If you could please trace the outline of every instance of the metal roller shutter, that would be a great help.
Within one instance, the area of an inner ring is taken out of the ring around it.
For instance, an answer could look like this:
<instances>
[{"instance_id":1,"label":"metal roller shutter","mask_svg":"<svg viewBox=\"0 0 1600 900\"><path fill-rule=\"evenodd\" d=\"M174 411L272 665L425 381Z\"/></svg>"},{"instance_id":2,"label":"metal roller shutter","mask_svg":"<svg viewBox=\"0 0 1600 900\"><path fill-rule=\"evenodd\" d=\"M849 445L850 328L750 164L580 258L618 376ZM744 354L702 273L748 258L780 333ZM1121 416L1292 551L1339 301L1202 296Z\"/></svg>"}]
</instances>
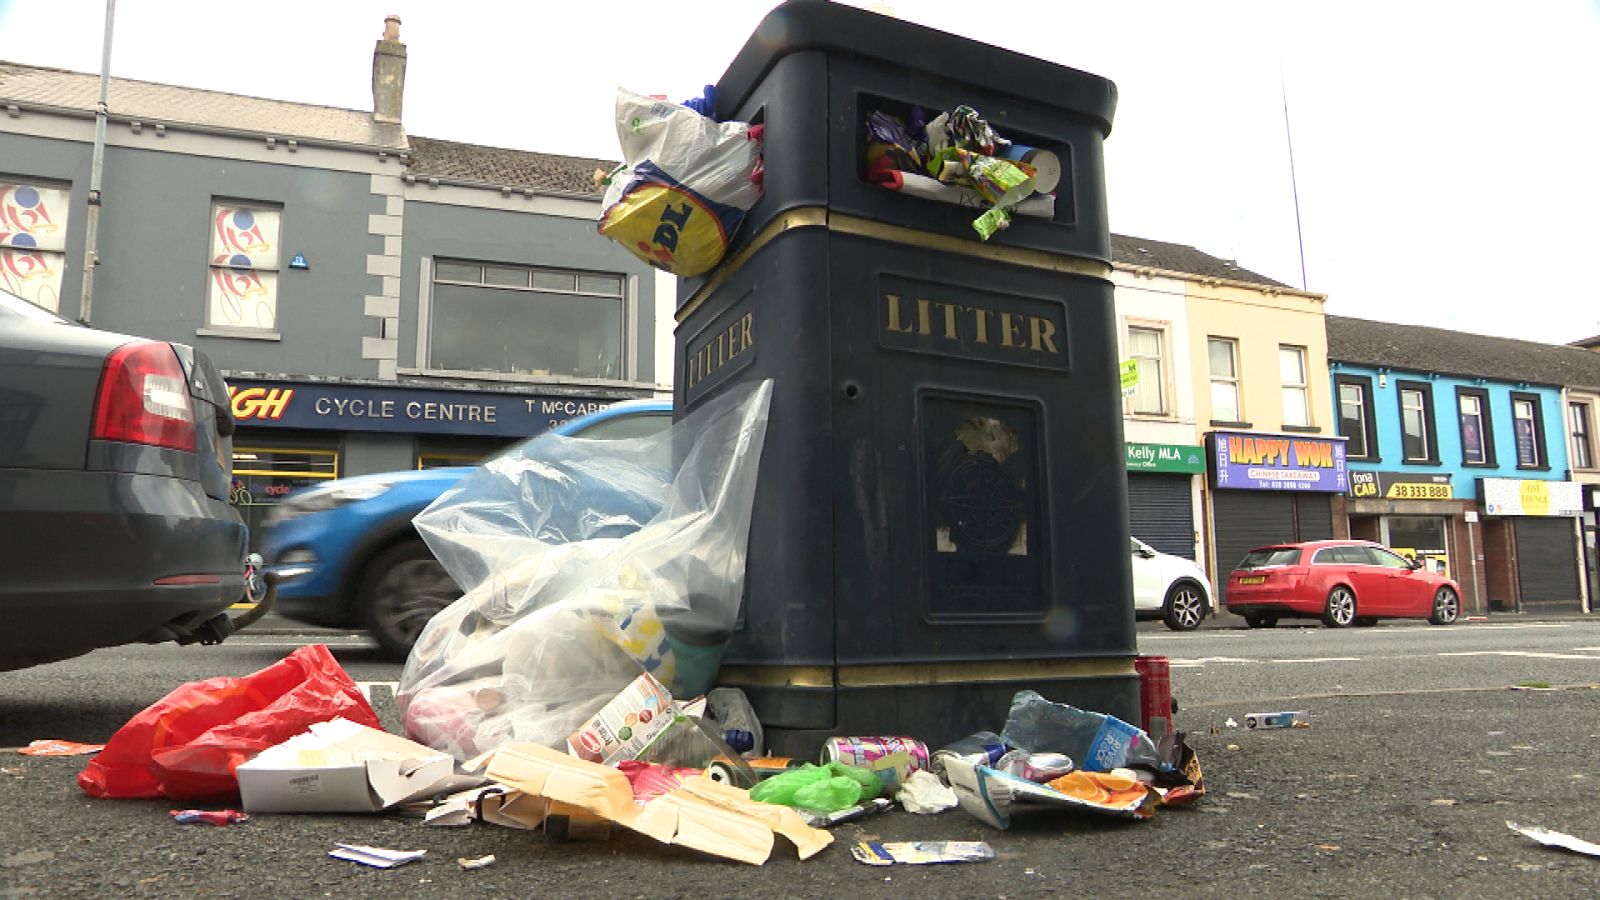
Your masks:
<instances>
[{"instance_id":1,"label":"metal roller shutter","mask_svg":"<svg viewBox=\"0 0 1600 900\"><path fill-rule=\"evenodd\" d=\"M1517 568L1520 595L1525 604L1558 603L1576 608L1581 599L1572 519L1565 518L1545 518L1519 517L1512 520L1516 544Z\"/></svg>"},{"instance_id":2,"label":"metal roller shutter","mask_svg":"<svg viewBox=\"0 0 1600 900\"><path fill-rule=\"evenodd\" d=\"M1319 493L1292 494L1283 492L1218 490L1213 493L1213 518L1217 584L1219 593L1224 592L1227 576L1249 550L1264 545L1326 539L1333 537L1332 526L1331 496Z\"/></svg>"},{"instance_id":3,"label":"metal roller shutter","mask_svg":"<svg viewBox=\"0 0 1600 900\"><path fill-rule=\"evenodd\" d=\"M1128 502L1131 534L1160 552L1193 560L1195 556L1194 521L1191 486L1192 476L1185 475L1130 473L1128 477Z\"/></svg>"}]
</instances>

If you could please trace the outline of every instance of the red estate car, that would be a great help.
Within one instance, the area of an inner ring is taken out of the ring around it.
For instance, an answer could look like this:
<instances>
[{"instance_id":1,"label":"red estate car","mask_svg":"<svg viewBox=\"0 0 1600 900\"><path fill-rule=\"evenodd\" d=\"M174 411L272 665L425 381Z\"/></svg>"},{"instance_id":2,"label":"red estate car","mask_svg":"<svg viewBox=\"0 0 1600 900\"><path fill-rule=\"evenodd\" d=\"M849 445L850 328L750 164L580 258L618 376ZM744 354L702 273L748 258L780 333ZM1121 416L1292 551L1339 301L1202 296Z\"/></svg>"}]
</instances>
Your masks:
<instances>
[{"instance_id":1,"label":"red estate car","mask_svg":"<svg viewBox=\"0 0 1600 900\"><path fill-rule=\"evenodd\" d=\"M1367 541L1328 540L1262 547L1250 551L1228 578L1225 603L1228 611L1243 616L1251 628L1273 627L1282 617L1320 617L1326 627L1367 626L1382 618L1424 618L1436 626L1455 622L1460 612L1460 587L1453 579L1431 572L1381 545Z\"/></svg>"}]
</instances>

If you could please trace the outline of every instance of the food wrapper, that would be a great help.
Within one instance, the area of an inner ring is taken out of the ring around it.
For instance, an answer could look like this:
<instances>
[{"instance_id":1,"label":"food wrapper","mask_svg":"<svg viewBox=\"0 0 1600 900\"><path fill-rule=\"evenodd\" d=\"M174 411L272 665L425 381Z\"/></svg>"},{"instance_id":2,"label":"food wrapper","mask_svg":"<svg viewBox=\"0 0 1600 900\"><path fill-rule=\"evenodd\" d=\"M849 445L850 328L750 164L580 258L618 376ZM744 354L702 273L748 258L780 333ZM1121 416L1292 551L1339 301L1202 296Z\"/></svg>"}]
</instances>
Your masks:
<instances>
[{"instance_id":1,"label":"food wrapper","mask_svg":"<svg viewBox=\"0 0 1600 900\"><path fill-rule=\"evenodd\" d=\"M994 852L986 842L950 841L922 841L918 842L863 842L852 846L852 857L857 861L872 866L886 866L898 864L919 865L987 861L994 859Z\"/></svg>"},{"instance_id":2,"label":"food wrapper","mask_svg":"<svg viewBox=\"0 0 1600 900\"><path fill-rule=\"evenodd\" d=\"M993 827L1003 830L1010 828L1012 813L1056 809L1073 810L1130 819L1149 819L1160 798L1154 790L1130 774L1117 773L1073 772L1043 785L956 757L946 760L946 774L963 810Z\"/></svg>"}]
</instances>

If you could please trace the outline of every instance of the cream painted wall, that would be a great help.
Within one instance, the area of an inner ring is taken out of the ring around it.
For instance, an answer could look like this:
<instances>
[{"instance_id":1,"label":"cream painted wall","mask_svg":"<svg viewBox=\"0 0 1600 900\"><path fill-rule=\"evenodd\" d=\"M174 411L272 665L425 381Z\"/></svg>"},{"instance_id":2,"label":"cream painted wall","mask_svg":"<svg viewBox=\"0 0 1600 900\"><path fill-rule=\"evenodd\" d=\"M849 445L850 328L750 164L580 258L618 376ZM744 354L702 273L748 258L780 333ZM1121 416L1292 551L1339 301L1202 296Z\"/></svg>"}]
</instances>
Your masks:
<instances>
[{"instance_id":1,"label":"cream painted wall","mask_svg":"<svg viewBox=\"0 0 1600 900\"><path fill-rule=\"evenodd\" d=\"M1187 300L1184 283L1178 279L1114 269L1111 276L1114 286L1114 303L1117 321L1119 359L1130 359L1129 327L1158 328L1162 333L1162 352L1163 390L1167 411L1162 415L1133 413L1133 398L1123 398L1125 440L1134 442L1195 444L1195 393L1193 386L1192 342L1189 333Z\"/></svg>"},{"instance_id":2,"label":"cream painted wall","mask_svg":"<svg viewBox=\"0 0 1600 900\"><path fill-rule=\"evenodd\" d=\"M1212 425L1207 337L1225 337L1237 340L1241 417L1251 431L1280 432L1284 426L1282 385L1279 369L1279 346L1288 345L1305 347L1310 425L1326 435L1335 434L1330 398L1323 296L1291 291L1276 291L1210 282L1187 282L1187 297L1197 438L1219 426Z\"/></svg>"},{"instance_id":3,"label":"cream painted wall","mask_svg":"<svg viewBox=\"0 0 1600 900\"><path fill-rule=\"evenodd\" d=\"M654 324L655 356L657 368L654 378L658 397L671 398L676 367L674 348L675 315L677 306L677 291L676 278L668 273L655 269L655 288L657 320Z\"/></svg>"}]
</instances>

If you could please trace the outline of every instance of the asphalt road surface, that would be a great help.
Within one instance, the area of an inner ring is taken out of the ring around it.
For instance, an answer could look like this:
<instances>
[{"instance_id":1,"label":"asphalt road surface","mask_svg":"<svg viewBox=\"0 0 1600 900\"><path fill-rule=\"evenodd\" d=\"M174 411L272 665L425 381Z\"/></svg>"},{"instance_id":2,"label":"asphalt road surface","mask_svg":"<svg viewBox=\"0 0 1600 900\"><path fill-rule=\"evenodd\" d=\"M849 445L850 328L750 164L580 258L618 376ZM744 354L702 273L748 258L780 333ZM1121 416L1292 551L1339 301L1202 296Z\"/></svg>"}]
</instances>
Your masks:
<instances>
[{"instance_id":1,"label":"asphalt road surface","mask_svg":"<svg viewBox=\"0 0 1600 900\"><path fill-rule=\"evenodd\" d=\"M596 843L552 843L541 835L483 826L438 830L392 816L261 816L228 828L174 824L170 802L89 800L74 783L83 758L34 758L0 750L0 896L442 897L583 895L758 898L835 896L1020 897L1044 894L1211 896L1595 897L1600 894L1600 859L1548 849L1506 829L1506 819L1600 840L1600 621L1498 622L1441 628L1406 623L1334 632L1315 627L1255 631L1223 627L1184 635L1141 625L1141 652L1169 656L1179 719L1204 764L1208 794L1191 809L1161 810L1147 823L1044 813L997 832L956 809L931 818L895 812L835 829L835 845L803 864L782 839L763 868L723 862L626 834ZM391 688L400 667L378 660L365 640L333 632L245 634L215 648L139 647L100 651L80 659L0 675L0 749L42 737L101 742L138 710L182 682L261 669L305 641L328 642L354 679L367 684L387 725L396 728ZM863 840L987 840L998 855L991 863L873 869L850 860L848 844ZM326 858L338 841L429 851L423 861L390 871ZM1278 731L1246 731L1245 714L1276 709L1305 710L1312 727ZM498 863L467 872L455 860L493 853Z\"/></svg>"}]
</instances>

